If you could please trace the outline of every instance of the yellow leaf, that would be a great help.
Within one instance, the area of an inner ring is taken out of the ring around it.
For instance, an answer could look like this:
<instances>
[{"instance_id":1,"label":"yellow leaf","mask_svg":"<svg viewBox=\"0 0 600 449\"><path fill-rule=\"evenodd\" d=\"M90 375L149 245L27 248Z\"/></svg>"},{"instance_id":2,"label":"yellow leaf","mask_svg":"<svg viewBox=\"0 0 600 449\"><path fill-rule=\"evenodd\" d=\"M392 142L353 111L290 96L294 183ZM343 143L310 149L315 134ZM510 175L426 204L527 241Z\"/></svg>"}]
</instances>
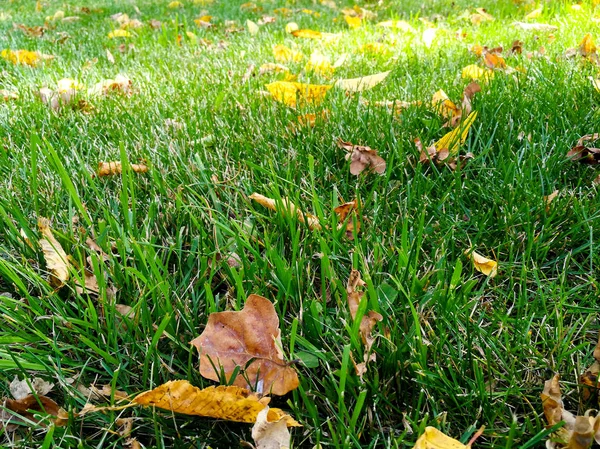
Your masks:
<instances>
[{"instance_id":1,"label":"yellow leaf","mask_svg":"<svg viewBox=\"0 0 600 449\"><path fill-rule=\"evenodd\" d=\"M596 47L593 39L591 35L590 33L586 34L582 40L579 45L579 51L582 56L589 56L596 53Z\"/></svg>"},{"instance_id":2,"label":"yellow leaf","mask_svg":"<svg viewBox=\"0 0 600 449\"><path fill-rule=\"evenodd\" d=\"M336 81L335 86L339 88L343 89L349 92L359 92L371 89L378 84L385 80L391 71L387 71L376 74L358 78L350 79L341 79Z\"/></svg>"},{"instance_id":3,"label":"yellow leaf","mask_svg":"<svg viewBox=\"0 0 600 449\"><path fill-rule=\"evenodd\" d=\"M213 17L209 15L204 15L200 17L194 20L194 21L198 26L202 26L204 24L205 27L207 23L208 25Z\"/></svg>"},{"instance_id":4,"label":"yellow leaf","mask_svg":"<svg viewBox=\"0 0 600 449\"><path fill-rule=\"evenodd\" d=\"M494 74L492 70L487 70L480 67L474 64L472 64L463 68L462 73L462 79L482 80L487 81L493 78Z\"/></svg>"},{"instance_id":5,"label":"yellow leaf","mask_svg":"<svg viewBox=\"0 0 600 449\"><path fill-rule=\"evenodd\" d=\"M265 86L275 100L285 104L291 107L296 107L298 100L311 104L316 105L320 104L324 98L327 92L332 86L330 85L318 85L284 81L276 81Z\"/></svg>"},{"instance_id":6,"label":"yellow leaf","mask_svg":"<svg viewBox=\"0 0 600 449\"><path fill-rule=\"evenodd\" d=\"M189 38L192 43L196 43L197 41L197 35L195 33L188 31L187 30L186 35Z\"/></svg>"},{"instance_id":7,"label":"yellow leaf","mask_svg":"<svg viewBox=\"0 0 600 449\"><path fill-rule=\"evenodd\" d=\"M321 39L322 37L322 33L318 31L307 29L298 29L296 30L291 32L291 34L295 37L301 38L316 39Z\"/></svg>"},{"instance_id":8,"label":"yellow leaf","mask_svg":"<svg viewBox=\"0 0 600 449\"><path fill-rule=\"evenodd\" d=\"M370 53L379 54L386 53L388 50L386 46L382 43L381 43L375 42L377 43L371 43L363 44L358 50L359 53Z\"/></svg>"},{"instance_id":9,"label":"yellow leaf","mask_svg":"<svg viewBox=\"0 0 600 449\"><path fill-rule=\"evenodd\" d=\"M273 63L266 63L262 65L261 65L259 69L259 75L261 75L267 73L275 72L276 73L285 73L289 72L289 68L281 64Z\"/></svg>"},{"instance_id":10,"label":"yellow leaf","mask_svg":"<svg viewBox=\"0 0 600 449\"><path fill-rule=\"evenodd\" d=\"M40 239L39 241L46 263L48 269L51 274L50 283L53 287L58 288L62 287L69 280L69 268L70 264L66 253L59 242L55 238L49 226L49 220L45 218L38 218L38 227L44 238Z\"/></svg>"},{"instance_id":11,"label":"yellow leaf","mask_svg":"<svg viewBox=\"0 0 600 449\"><path fill-rule=\"evenodd\" d=\"M435 148L438 153L443 150L447 150L450 155L456 155L460 147L466 139L469 130L477 115L477 111L472 111L461 125L445 135L435 143Z\"/></svg>"},{"instance_id":12,"label":"yellow leaf","mask_svg":"<svg viewBox=\"0 0 600 449\"><path fill-rule=\"evenodd\" d=\"M590 76L591 83L592 81L592 85L596 90L596 91L600 92L600 79L595 79L591 77Z\"/></svg>"},{"instance_id":13,"label":"yellow leaf","mask_svg":"<svg viewBox=\"0 0 600 449\"><path fill-rule=\"evenodd\" d=\"M179 8L183 6L183 4L179 1L171 1L167 6L168 8L173 9Z\"/></svg>"},{"instance_id":14,"label":"yellow leaf","mask_svg":"<svg viewBox=\"0 0 600 449\"><path fill-rule=\"evenodd\" d=\"M284 214L289 213L293 215L295 214L300 222L306 223L311 230L315 229L320 231L321 227L318 217L308 213L305 213L297 207L286 198L282 198L280 207L274 199L266 197L258 193L254 193L248 197L269 209Z\"/></svg>"},{"instance_id":15,"label":"yellow leaf","mask_svg":"<svg viewBox=\"0 0 600 449\"><path fill-rule=\"evenodd\" d=\"M113 161L109 162L99 162L98 167L97 173L99 177L110 176L117 175L122 173L122 165L120 161ZM148 167L143 164L130 164L131 170L136 173L145 173L148 171Z\"/></svg>"},{"instance_id":16,"label":"yellow leaf","mask_svg":"<svg viewBox=\"0 0 600 449\"><path fill-rule=\"evenodd\" d=\"M296 31L299 30L299 26L295 22L291 22L287 24L286 23L285 31L289 34L291 34Z\"/></svg>"},{"instance_id":17,"label":"yellow leaf","mask_svg":"<svg viewBox=\"0 0 600 449\"><path fill-rule=\"evenodd\" d=\"M445 92L441 89L434 93L432 99L432 103L434 110L445 118L451 118L461 111L449 98Z\"/></svg>"},{"instance_id":18,"label":"yellow leaf","mask_svg":"<svg viewBox=\"0 0 600 449\"><path fill-rule=\"evenodd\" d=\"M187 415L200 416L237 422L255 423L257 419L258 413L266 408L270 398L266 397L261 398L251 393L246 389L235 386L212 386L201 390L184 380L168 382L156 388L137 395L130 403L123 406L107 407L97 407L89 404L80 412L79 416L92 412L112 410L119 410L137 405L157 407L166 410ZM270 408L267 413L269 422L284 419L288 426L299 426L301 425L280 409Z\"/></svg>"},{"instance_id":19,"label":"yellow leaf","mask_svg":"<svg viewBox=\"0 0 600 449\"><path fill-rule=\"evenodd\" d=\"M525 16L525 19L536 19L540 17L542 13L543 9L543 5L542 7L536 9L531 12Z\"/></svg>"},{"instance_id":20,"label":"yellow leaf","mask_svg":"<svg viewBox=\"0 0 600 449\"><path fill-rule=\"evenodd\" d=\"M320 51L316 50L311 54L310 58L305 67L305 71L312 71L322 76L326 77L330 77L333 73L334 69L329 58L323 55Z\"/></svg>"},{"instance_id":21,"label":"yellow leaf","mask_svg":"<svg viewBox=\"0 0 600 449\"><path fill-rule=\"evenodd\" d=\"M53 59L53 56L44 54L39 52L34 52L26 50L11 50L5 49L0 52L0 56L4 59L14 64L21 64L36 67L40 61L44 61Z\"/></svg>"},{"instance_id":22,"label":"yellow leaf","mask_svg":"<svg viewBox=\"0 0 600 449\"><path fill-rule=\"evenodd\" d=\"M110 32L109 31L108 38L114 39L112 38L130 37L131 35L131 33L126 30L120 29L115 30Z\"/></svg>"},{"instance_id":23,"label":"yellow leaf","mask_svg":"<svg viewBox=\"0 0 600 449\"><path fill-rule=\"evenodd\" d=\"M248 30L251 35L256 35L259 31L260 30L258 25L254 22L250 20L246 20L246 26Z\"/></svg>"},{"instance_id":24,"label":"yellow leaf","mask_svg":"<svg viewBox=\"0 0 600 449\"><path fill-rule=\"evenodd\" d=\"M359 28L361 25L361 18L359 17L353 17L346 15L345 14L344 18L349 28L354 29Z\"/></svg>"},{"instance_id":25,"label":"yellow leaf","mask_svg":"<svg viewBox=\"0 0 600 449\"><path fill-rule=\"evenodd\" d=\"M413 449L468 449L467 446L452 438L446 435L436 428L427 426L425 432L419 437Z\"/></svg>"},{"instance_id":26,"label":"yellow leaf","mask_svg":"<svg viewBox=\"0 0 600 449\"><path fill-rule=\"evenodd\" d=\"M408 22L401 20L391 20L378 23L377 26L387 28L391 28L401 30L401 31L414 33L416 32L415 28L411 26Z\"/></svg>"},{"instance_id":27,"label":"yellow leaf","mask_svg":"<svg viewBox=\"0 0 600 449\"><path fill-rule=\"evenodd\" d=\"M274 57L277 62L298 62L303 59L303 55L301 52L289 48L284 45L279 44L273 46L273 53Z\"/></svg>"},{"instance_id":28,"label":"yellow leaf","mask_svg":"<svg viewBox=\"0 0 600 449\"><path fill-rule=\"evenodd\" d=\"M497 262L487 258L481 255L474 251L470 252L468 250L464 252L471 258L475 269L480 272L491 278L495 277L497 274Z\"/></svg>"}]
</instances>

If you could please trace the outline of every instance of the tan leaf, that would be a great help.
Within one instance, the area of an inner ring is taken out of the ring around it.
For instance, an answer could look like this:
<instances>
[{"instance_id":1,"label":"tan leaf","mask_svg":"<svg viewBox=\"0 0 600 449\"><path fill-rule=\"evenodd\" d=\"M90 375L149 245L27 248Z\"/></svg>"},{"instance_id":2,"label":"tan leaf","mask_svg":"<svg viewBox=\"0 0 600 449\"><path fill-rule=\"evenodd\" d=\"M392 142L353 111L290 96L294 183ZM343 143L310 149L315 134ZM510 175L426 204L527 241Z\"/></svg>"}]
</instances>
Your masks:
<instances>
[{"instance_id":1,"label":"tan leaf","mask_svg":"<svg viewBox=\"0 0 600 449\"><path fill-rule=\"evenodd\" d=\"M391 71L387 71L376 74L352 79L340 79L335 82L335 86L344 90L348 92L360 92L371 89L378 84L385 80Z\"/></svg>"},{"instance_id":2,"label":"tan leaf","mask_svg":"<svg viewBox=\"0 0 600 449\"><path fill-rule=\"evenodd\" d=\"M99 162L98 166L97 175L101 177L106 176L113 176L122 173L122 165L120 161L113 161L109 162ZM133 172L140 173L145 173L148 171L148 167L143 164L129 164Z\"/></svg>"},{"instance_id":3,"label":"tan leaf","mask_svg":"<svg viewBox=\"0 0 600 449\"><path fill-rule=\"evenodd\" d=\"M350 142L343 141L342 139L338 139L337 143L338 147L349 151L345 158L351 160L350 169L350 173L354 175L358 175L368 168L368 169L380 174L384 173L386 168L386 161L376 153L378 151L366 146L355 145Z\"/></svg>"},{"instance_id":4,"label":"tan leaf","mask_svg":"<svg viewBox=\"0 0 600 449\"><path fill-rule=\"evenodd\" d=\"M366 285L366 284L361 278L360 271L352 269L346 287L348 304L350 313L353 320L356 319L356 315L362 298L365 293L357 289ZM378 313L374 311L367 311L361 320L359 331L363 342L365 346L365 362L368 362L368 353L372 346L374 339L371 334L377 322L382 321L383 317Z\"/></svg>"},{"instance_id":5,"label":"tan leaf","mask_svg":"<svg viewBox=\"0 0 600 449\"><path fill-rule=\"evenodd\" d=\"M436 428L429 426L425 428L425 432L419 437L413 449L469 449L469 447L446 435Z\"/></svg>"},{"instance_id":6,"label":"tan leaf","mask_svg":"<svg viewBox=\"0 0 600 449\"><path fill-rule=\"evenodd\" d=\"M593 165L600 163L600 148L597 148L586 145L586 142L593 142L600 139L600 133L596 133L592 134L588 134L581 137L573 148L567 153L567 157L574 161L578 161L581 163Z\"/></svg>"},{"instance_id":7,"label":"tan leaf","mask_svg":"<svg viewBox=\"0 0 600 449\"><path fill-rule=\"evenodd\" d=\"M589 401L591 397L598 398L598 394L600 386L599 381L598 383L600 372L600 333L599 335L599 340L593 352L594 361L592 365L586 369L586 370L579 378L579 382L584 385L582 392L582 398L584 402Z\"/></svg>"},{"instance_id":8,"label":"tan leaf","mask_svg":"<svg viewBox=\"0 0 600 449\"><path fill-rule=\"evenodd\" d=\"M487 258L481 255L474 251L466 250L465 254L470 257L473 263L475 269L480 272L491 278L495 277L497 274L497 262Z\"/></svg>"},{"instance_id":9,"label":"tan leaf","mask_svg":"<svg viewBox=\"0 0 600 449\"><path fill-rule=\"evenodd\" d=\"M207 325L202 334L191 342L200 352L200 374L208 379L219 381L219 370L222 369L229 383L235 369L241 366L241 374L235 378L234 385L253 388L260 394L268 394L283 395L298 387L299 383L297 372L284 361L282 352L278 317L272 303L265 298L257 295L250 295L241 311L218 312L210 314Z\"/></svg>"},{"instance_id":10,"label":"tan leaf","mask_svg":"<svg viewBox=\"0 0 600 449\"><path fill-rule=\"evenodd\" d=\"M50 283L53 287L58 288L62 287L69 279L69 268L70 264L66 253L60 244L55 238L49 226L49 220L42 217L38 219L38 228L44 238L40 239L39 243L41 247L47 267L51 275L50 279Z\"/></svg>"},{"instance_id":11,"label":"tan leaf","mask_svg":"<svg viewBox=\"0 0 600 449\"><path fill-rule=\"evenodd\" d=\"M54 400L42 395L28 395L17 400L5 398L1 406L22 417L27 420L41 424L41 421L37 422L33 412L43 412L58 418L52 421L57 425L63 425L65 413ZM7 424L28 424L18 420L18 417L3 411L0 414L0 429Z\"/></svg>"},{"instance_id":12,"label":"tan leaf","mask_svg":"<svg viewBox=\"0 0 600 449\"><path fill-rule=\"evenodd\" d=\"M266 197L258 193L254 193L248 197L257 202L263 206L278 213L296 215L298 220L302 223L306 223L311 230L320 230L321 228L318 217L308 213L305 213L290 202L288 198L282 198L281 203L281 208L274 199Z\"/></svg>"},{"instance_id":13,"label":"tan leaf","mask_svg":"<svg viewBox=\"0 0 600 449\"><path fill-rule=\"evenodd\" d=\"M283 416L276 420L269 420L269 407L267 406L258 413L256 421L252 429L252 437L256 444L256 449L289 449L291 442L291 438L287 423L288 416Z\"/></svg>"},{"instance_id":14,"label":"tan leaf","mask_svg":"<svg viewBox=\"0 0 600 449\"><path fill-rule=\"evenodd\" d=\"M19 400L24 398L29 395L34 394L45 396L47 394L53 389L54 385L40 378L33 378L30 380L19 380L17 376L14 377L9 386L10 391L14 399Z\"/></svg>"},{"instance_id":15,"label":"tan leaf","mask_svg":"<svg viewBox=\"0 0 600 449\"><path fill-rule=\"evenodd\" d=\"M14 100L18 99L19 98L19 94L17 92L5 89L0 89L0 98L5 101Z\"/></svg>"},{"instance_id":16,"label":"tan leaf","mask_svg":"<svg viewBox=\"0 0 600 449\"><path fill-rule=\"evenodd\" d=\"M334 212L338 217L339 224L338 225L338 229L344 226L344 222L346 221L345 225L346 229L346 236L350 239L354 239L354 221L352 217L356 215L356 232L358 233L361 227L361 223L357 215L358 209L358 202L355 198L355 200L343 204L334 208Z\"/></svg>"}]
</instances>

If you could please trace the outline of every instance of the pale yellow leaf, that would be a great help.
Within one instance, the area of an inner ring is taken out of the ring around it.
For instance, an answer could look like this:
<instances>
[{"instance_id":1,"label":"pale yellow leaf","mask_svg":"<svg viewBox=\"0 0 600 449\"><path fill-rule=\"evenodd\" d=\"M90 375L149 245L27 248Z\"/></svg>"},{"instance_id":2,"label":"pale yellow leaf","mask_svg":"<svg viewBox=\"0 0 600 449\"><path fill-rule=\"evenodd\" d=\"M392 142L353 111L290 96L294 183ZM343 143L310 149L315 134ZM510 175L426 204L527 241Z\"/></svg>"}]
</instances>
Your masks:
<instances>
[{"instance_id":1,"label":"pale yellow leaf","mask_svg":"<svg viewBox=\"0 0 600 449\"><path fill-rule=\"evenodd\" d=\"M286 24L285 31L289 34L291 34L296 31L299 30L299 26L294 22L288 22L290 23Z\"/></svg>"},{"instance_id":2,"label":"pale yellow leaf","mask_svg":"<svg viewBox=\"0 0 600 449\"><path fill-rule=\"evenodd\" d=\"M252 429L252 437L256 444L256 449L289 449L291 442L291 438L286 421L290 416L285 416L281 417L277 420L269 420L269 407L267 406L258 413L256 421Z\"/></svg>"},{"instance_id":3,"label":"pale yellow leaf","mask_svg":"<svg viewBox=\"0 0 600 449\"><path fill-rule=\"evenodd\" d=\"M110 32L109 31L108 38L114 39L112 38L117 38L130 37L131 35L132 34L128 31L123 29L117 29Z\"/></svg>"},{"instance_id":4,"label":"pale yellow leaf","mask_svg":"<svg viewBox=\"0 0 600 449\"><path fill-rule=\"evenodd\" d=\"M427 28L423 33L422 38L423 42L427 48L430 48L437 34L437 28Z\"/></svg>"},{"instance_id":5,"label":"pale yellow leaf","mask_svg":"<svg viewBox=\"0 0 600 449\"><path fill-rule=\"evenodd\" d=\"M475 269L480 272L491 278L495 277L497 274L497 262L493 260L487 258L474 251L470 252L466 250L466 254L469 255L473 263Z\"/></svg>"},{"instance_id":6,"label":"pale yellow leaf","mask_svg":"<svg viewBox=\"0 0 600 449\"><path fill-rule=\"evenodd\" d=\"M308 213L305 213L294 205L288 198L282 198L281 205L278 205L275 199L269 198L257 193L254 193L248 197L269 209L281 213L284 215L289 214L296 215L299 221L308 225L309 229L320 230L321 228L318 217Z\"/></svg>"},{"instance_id":7,"label":"pale yellow leaf","mask_svg":"<svg viewBox=\"0 0 600 449\"><path fill-rule=\"evenodd\" d=\"M532 11L524 17L526 18L524 19L536 19L540 17L543 11L543 6L540 7Z\"/></svg>"},{"instance_id":8,"label":"pale yellow leaf","mask_svg":"<svg viewBox=\"0 0 600 449\"><path fill-rule=\"evenodd\" d=\"M387 71L376 74L352 79L341 79L336 81L335 86L349 92L359 92L371 89L372 88L383 81L384 81L391 71Z\"/></svg>"},{"instance_id":9,"label":"pale yellow leaf","mask_svg":"<svg viewBox=\"0 0 600 449\"><path fill-rule=\"evenodd\" d=\"M474 64L472 64L463 68L461 78L466 79L479 80L488 81L494 77L494 72L490 69L484 69Z\"/></svg>"},{"instance_id":10,"label":"pale yellow leaf","mask_svg":"<svg viewBox=\"0 0 600 449\"><path fill-rule=\"evenodd\" d=\"M248 30L248 32L252 35L256 35L260 30L259 26L254 22L250 20L246 20L246 26Z\"/></svg>"},{"instance_id":11,"label":"pale yellow leaf","mask_svg":"<svg viewBox=\"0 0 600 449\"><path fill-rule=\"evenodd\" d=\"M344 18L349 28L354 29L359 28L361 25L361 18L359 17L352 17L348 15L345 15Z\"/></svg>"},{"instance_id":12,"label":"pale yellow leaf","mask_svg":"<svg viewBox=\"0 0 600 449\"><path fill-rule=\"evenodd\" d=\"M53 287L60 288L69 280L69 268L70 264L66 253L59 242L55 238L49 226L49 220L42 217L38 219L38 228L44 238L40 239L39 243L43 253L47 268L51 275L50 283Z\"/></svg>"},{"instance_id":13,"label":"pale yellow leaf","mask_svg":"<svg viewBox=\"0 0 600 449\"><path fill-rule=\"evenodd\" d=\"M405 21L401 20L390 20L378 23L377 26L387 28L391 28L401 30L401 31L414 33L416 32L415 28Z\"/></svg>"},{"instance_id":14,"label":"pale yellow leaf","mask_svg":"<svg viewBox=\"0 0 600 449\"><path fill-rule=\"evenodd\" d=\"M292 62L298 62L303 59L303 55L301 52L289 48L284 45L279 44L273 46L273 54L276 61L281 63Z\"/></svg>"},{"instance_id":15,"label":"pale yellow leaf","mask_svg":"<svg viewBox=\"0 0 600 449\"><path fill-rule=\"evenodd\" d=\"M419 438L412 449L468 449L467 446L452 438L446 435L436 428L427 426L424 433Z\"/></svg>"},{"instance_id":16,"label":"pale yellow leaf","mask_svg":"<svg viewBox=\"0 0 600 449\"><path fill-rule=\"evenodd\" d=\"M296 107L298 101L310 104L317 105L321 103L327 92L332 86L330 85L321 85L307 84L295 82L283 81L276 81L265 86L275 100L285 104L291 107Z\"/></svg>"}]
</instances>

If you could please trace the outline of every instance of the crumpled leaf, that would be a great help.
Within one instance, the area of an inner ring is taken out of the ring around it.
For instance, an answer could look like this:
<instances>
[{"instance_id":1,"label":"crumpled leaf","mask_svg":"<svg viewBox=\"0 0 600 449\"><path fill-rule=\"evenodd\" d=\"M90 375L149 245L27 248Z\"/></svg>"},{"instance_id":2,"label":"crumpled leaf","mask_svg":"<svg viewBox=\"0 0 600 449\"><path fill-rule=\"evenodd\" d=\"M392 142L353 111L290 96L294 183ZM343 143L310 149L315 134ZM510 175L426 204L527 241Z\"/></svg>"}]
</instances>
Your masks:
<instances>
[{"instance_id":1,"label":"crumpled leaf","mask_svg":"<svg viewBox=\"0 0 600 449\"><path fill-rule=\"evenodd\" d=\"M38 421L34 416L34 412L42 412L57 417L52 420L56 426L62 426L66 424L68 417L67 412L60 407L55 401L41 394L34 395L30 394L18 399L13 399L5 398L1 404L0 415L0 429L5 427L10 431L14 430L17 425L28 425L30 421L41 425L42 420ZM20 420L19 417L22 417L25 421Z\"/></svg>"},{"instance_id":2,"label":"crumpled leaf","mask_svg":"<svg viewBox=\"0 0 600 449\"><path fill-rule=\"evenodd\" d=\"M449 155L453 156L457 154L461 145L465 142L470 128L477 116L477 111L472 111L467 117L456 129L446 134L434 144L436 151L439 155L442 151L447 151Z\"/></svg>"},{"instance_id":3,"label":"crumpled leaf","mask_svg":"<svg viewBox=\"0 0 600 449\"><path fill-rule=\"evenodd\" d=\"M111 93L131 94L132 81L126 75L119 74L113 79L109 79L102 81L98 83L88 90L88 95L107 95Z\"/></svg>"},{"instance_id":4,"label":"crumpled leaf","mask_svg":"<svg viewBox=\"0 0 600 449\"><path fill-rule=\"evenodd\" d=\"M298 387L299 383L296 371L284 361L281 345L281 333L279 327L279 319L272 303L267 299L258 295L250 295L242 311L231 311L211 313L203 333L191 342L200 352L200 374L208 379L219 381L219 371L222 369L228 382L236 369L241 366L241 374L235 378L233 385L254 388L260 394L284 395Z\"/></svg>"},{"instance_id":5,"label":"crumpled leaf","mask_svg":"<svg viewBox=\"0 0 600 449\"><path fill-rule=\"evenodd\" d=\"M378 155L377 150L374 150L366 146L355 145L350 142L343 141L342 139L338 139L337 143L338 147L347 150L346 159L351 159L350 169L350 173L357 176L367 168L379 174L384 174L386 167L386 162L382 157Z\"/></svg>"},{"instance_id":6,"label":"crumpled leaf","mask_svg":"<svg viewBox=\"0 0 600 449\"><path fill-rule=\"evenodd\" d=\"M296 50L291 49L285 45L277 44L279 45L274 45L272 49L275 60L280 63L297 62L301 61L303 58L303 54Z\"/></svg>"},{"instance_id":7,"label":"crumpled leaf","mask_svg":"<svg viewBox=\"0 0 600 449\"><path fill-rule=\"evenodd\" d=\"M456 127L461 121L463 114L470 114L472 111L472 106L471 101L476 92L481 91L481 87L476 81L472 81L463 91L462 107L458 107L454 102L452 102L444 91L440 89L432 96L432 103L434 110L448 120L444 125L445 126Z\"/></svg>"},{"instance_id":8,"label":"crumpled leaf","mask_svg":"<svg viewBox=\"0 0 600 449\"><path fill-rule=\"evenodd\" d=\"M338 230L345 225L346 233L346 237L352 240L354 237L354 229L355 229L353 217L356 216L356 233L360 232L361 224L358 215L358 200L354 200L340 205L334 208L334 212L338 217L339 222L338 225Z\"/></svg>"},{"instance_id":9,"label":"crumpled leaf","mask_svg":"<svg viewBox=\"0 0 600 449\"><path fill-rule=\"evenodd\" d=\"M35 377L27 381L26 379L20 380L16 375L9 385L10 392L14 399L18 400L22 399L31 394L35 394L45 396L54 388L54 384L48 382L43 379Z\"/></svg>"},{"instance_id":10,"label":"crumpled leaf","mask_svg":"<svg viewBox=\"0 0 600 449\"><path fill-rule=\"evenodd\" d=\"M289 417L287 415L273 421L269 419L269 407L267 406L258 413L255 424L252 429L252 437L256 445L256 449L289 449L291 442L291 436L286 422Z\"/></svg>"},{"instance_id":11,"label":"crumpled leaf","mask_svg":"<svg viewBox=\"0 0 600 449\"><path fill-rule=\"evenodd\" d=\"M470 449L470 446L467 446L448 436L436 428L428 426L426 427L424 432L417 441L412 449Z\"/></svg>"},{"instance_id":12,"label":"crumpled leaf","mask_svg":"<svg viewBox=\"0 0 600 449\"><path fill-rule=\"evenodd\" d=\"M470 257L473 263L475 269L480 272L491 278L495 277L497 274L497 262L493 260L487 258L474 251L466 250L465 254Z\"/></svg>"},{"instance_id":13,"label":"crumpled leaf","mask_svg":"<svg viewBox=\"0 0 600 449\"><path fill-rule=\"evenodd\" d=\"M200 389L192 385L186 380L178 380L168 382L153 389L142 393L133 398L129 404L118 406L98 407L88 403L78 414L79 417L92 412L115 411L138 405L156 407L178 413L195 416L200 416L237 422L255 423L259 412L266 408L270 400L267 396L260 398L246 389L235 386L212 386L204 389ZM283 419L287 426L300 426L300 424L280 409L270 407L266 415L271 422Z\"/></svg>"},{"instance_id":14,"label":"crumpled leaf","mask_svg":"<svg viewBox=\"0 0 600 449\"><path fill-rule=\"evenodd\" d=\"M319 85L285 81L276 81L265 86L275 100L291 107L296 107L298 102L316 105L320 104L323 100L327 92L332 86L328 85Z\"/></svg>"},{"instance_id":15,"label":"crumpled leaf","mask_svg":"<svg viewBox=\"0 0 600 449\"><path fill-rule=\"evenodd\" d=\"M61 107L69 105L75 106L82 110L89 110L90 106L85 100L81 99L76 103L74 102L77 98L77 93L83 87L78 81L67 78L63 78L57 82L57 86L56 90L45 88L40 89L37 94L42 102L55 110L59 110Z\"/></svg>"},{"instance_id":16,"label":"crumpled leaf","mask_svg":"<svg viewBox=\"0 0 600 449\"><path fill-rule=\"evenodd\" d=\"M582 400L587 403L591 397L598 399L598 395L600 386L599 382L600 368L600 334L599 336L599 340L593 352L594 363L584 371L579 378L579 382L585 386L582 390Z\"/></svg>"},{"instance_id":17,"label":"crumpled leaf","mask_svg":"<svg viewBox=\"0 0 600 449\"><path fill-rule=\"evenodd\" d=\"M320 230L321 228L318 217L304 212L298 208L287 198L281 198L281 206L278 205L275 199L269 198L257 193L253 193L248 197L269 209L282 214L285 215L289 214L296 215L298 220L302 223L306 223L310 230Z\"/></svg>"},{"instance_id":18,"label":"crumpled leaf","mask_svg":"<svg viewBox=\"0 0 600 449\"><path fill-rule=\"evenodd\" d=\"M589 134L582 136L566 155L569 158L573 161L577 161L581 163L592 165L600 163L600 148L591 147L586 145L586 142L592 142L600 140L600 133L595 133L593 134Z\"/></svg>"},{"instance_id":19,"label":"crumpled leaf","mask_svg":"<svg viewBox=\"0 0 600 449\"><path fill-rule=\"evenodd\" d=\"M566 57L572 57L578 55L593 63L593 64L600 65L600 58L597 53L597 48L591 35L589 33L585 35L577 48L571 48L566 51L565 54Z\"/></svg>"},{"instance_id":20,"label":"crumpled leaf","mask_svg":"<svg viewBox=\"0 0 600 449\"><path fill-rule=\"evenodd\" d=\"M111 161L109 162L99 162L98 167L97 174L99 177L112 176L122 173L122 165L120 161ZM145 173L150 169L144 164L130 164L131 170L136 173Z\"/></svg>"},{"instance_id":21,"label":"crumpled leaf","mask_svg":"<svg viewBox=\"0 0 600 449\"><path fill-rule=\"evenodd\" d=\"M391 71L387 71L376 74L362 77L358 78L348 79L340 79L335 82L335 86L344 90L348 92L360 92L371 89L383 81L387 78Z\"/></svg>"},{"instance_id":22,"label":"crumpled leaf","mask_svg":"<svg viewBox=\"0 0 600 449\"><path fill-rule=\"evenodd\" d=\"M70 264L66 253L59 242L55 238L50 228L50 224L48 219L41 217L38 220L38 228L43 237L39 242L41 248L45 259L47 268L50 273L50 283L53 287L58 288L62 287L69 279L69 270Z\"/></svg>"}]
</instances>

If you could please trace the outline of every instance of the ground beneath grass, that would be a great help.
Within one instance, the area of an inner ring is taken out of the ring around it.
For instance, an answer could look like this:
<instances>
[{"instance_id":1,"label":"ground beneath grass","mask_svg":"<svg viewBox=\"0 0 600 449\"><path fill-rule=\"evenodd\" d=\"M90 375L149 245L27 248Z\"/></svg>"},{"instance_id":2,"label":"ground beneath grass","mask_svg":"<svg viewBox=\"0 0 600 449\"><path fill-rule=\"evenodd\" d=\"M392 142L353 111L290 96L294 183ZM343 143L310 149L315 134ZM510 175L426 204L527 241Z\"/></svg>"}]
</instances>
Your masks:
<instances>
[{"instance_id":1,"label":"ground beneath grass","mask_svg":"<svg viewBox=\"0 0 600 449\"><path fill-rule=\"evenodd\" d=\"M374 3L195 0L169 1L7 1L0 9L0 127L0 396L10 397L9 382L35 376L55 384L49 396L69 413L68 424L58 428L49 419L0 430L2 447L123 447L132 436L144 447L229 448L251 440L250 425L183 416L149 408L76 416L86 403L114 404L114 395L96 398L89 386L133 394L183 378L202 388L215 384L199 375L197 350L188 343L202 332L211 312L241 309L250 293L272 300L280 320L283 350L299 374L300 388L271 402L294 416L304 426L292 431L293 447L411 448L426 426L434 426L465 443L482 424L486 427L475 448L539 448L547 435L540 397L544 381L560 372L566 409L581 413L598 405L595 398L583 401L577 377L591 364L597 333L600 201L595 183L596 168L565 157L581 136L599 131L598 57L591 41L599 35L600 12L591 4L440 1ZM346 283L352 269L358 270L367 284L359 313L371 310L381 314L370 353L375 355L361 378L353 365L363 360L365 348L348 308ZM39 217L47 217L53 234L69 258L69 280L59 282L40 245ZM267 85L278 81L323 84L391 71L379 84L359 92L337 85L319 93L301 84L287 94ZM374 149L387 164L381 175L367 166L359 176L338 139ZM419 139L425 149L452 130L442 126L453 117L466 138L432 148L433 161L420 161ZM470 101L476 116L466 131L462 92L475 76L482 88ZM495 277L479 272L469 259L472 249L498 264ZM357 208L341 226L333 208L356 199ZM121 162L122 174L97 176L99 162ZM254 192L275 199L277 213L249 199ZM132 434L120 435L116 418L134 417ZM299 28L335 34L296 38L292 22ZM451 102L432 104L432 96L442 88ZM284 213L283 197L304 213ZM307 214L314 214L321 230L309 229Z\"/></svg>"}]
</instances>

